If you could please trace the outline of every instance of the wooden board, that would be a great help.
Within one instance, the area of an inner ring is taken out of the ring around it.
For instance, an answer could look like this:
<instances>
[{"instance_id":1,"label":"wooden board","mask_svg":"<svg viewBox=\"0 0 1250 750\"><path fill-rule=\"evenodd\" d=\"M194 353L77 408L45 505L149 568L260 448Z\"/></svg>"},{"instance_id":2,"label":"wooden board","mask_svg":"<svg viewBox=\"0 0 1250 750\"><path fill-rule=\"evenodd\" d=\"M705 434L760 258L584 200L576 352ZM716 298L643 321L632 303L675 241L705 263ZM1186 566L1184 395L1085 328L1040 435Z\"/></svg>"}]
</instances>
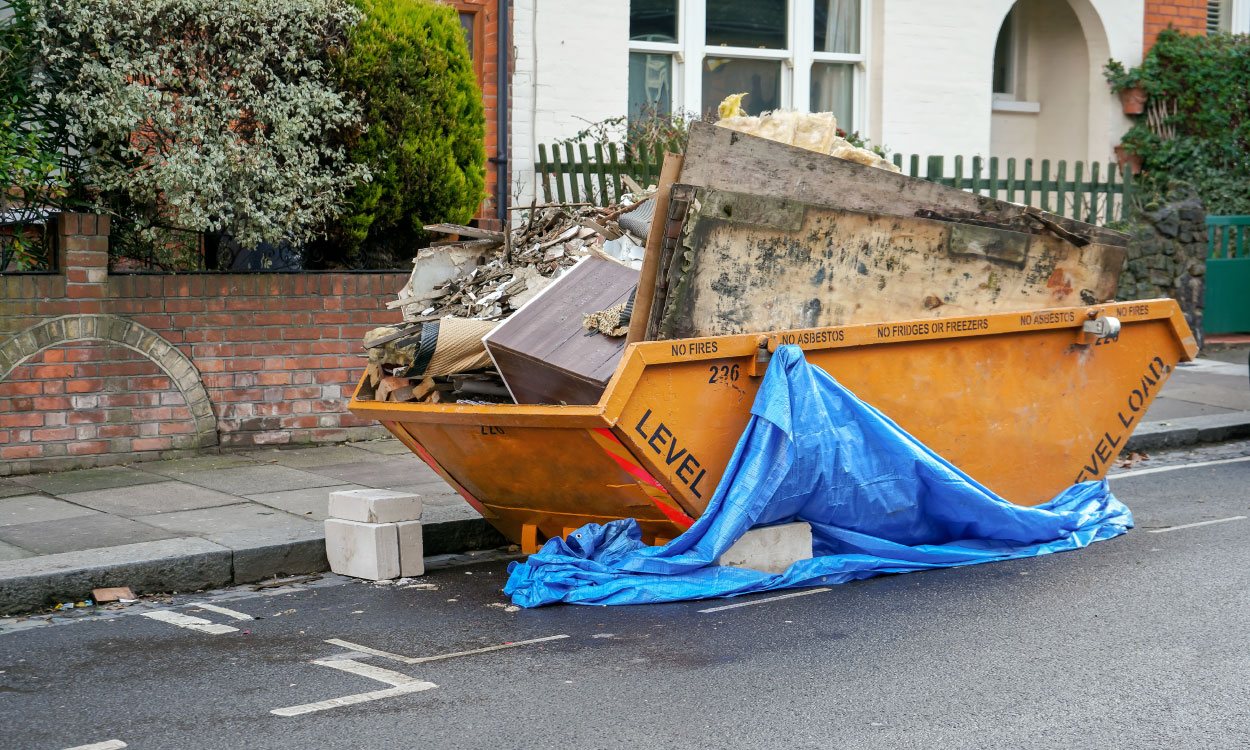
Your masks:
<instances>
[{"instance_id":1,"label":"wooden board","mask_svg":"<svg viewBox=\"0 0 1250 750\"><path fill-rule=\"evenodd\" d=\"M991 223L1022 232L1047 235L1046 222L1094 243L1127 247L1126 234L921 179L898 174L700 122L692 122L680 176L683 184L803 201L827 206L911 216ZM1030 215L1041 216L1041 222Z\"/></svg>"},{"instance_id":2,"label":"wooden board","mask_svg":"<svg viewBox=\"0 0 1250 750\"><path fill-rule=\"evenodd\" d=\"M667 281L658 292L649 327L655 339L671 339L906 320L916 320L1086 305L1109 301L1115 294L1125 249L1092 244L1079 248L1061 239L991 227L826 207L788 200L678 185L671 190L674 205L690 201L679 241L661 270Z\"/></svg>"},{"instance_id":3,"label":"wooden board","mask_svg":"<svg viewBox=\"0 0 1250 750\"><path fill-rule=\"evenodd\" d=\"M517 404L596 404L614 372L624 349L625 338L593 334L582 328L583 315L607 309L625 301L638 281L639 272L618 263L588 257L570 269L483 339L487 349Z\"/></svg>"}]
</instances>

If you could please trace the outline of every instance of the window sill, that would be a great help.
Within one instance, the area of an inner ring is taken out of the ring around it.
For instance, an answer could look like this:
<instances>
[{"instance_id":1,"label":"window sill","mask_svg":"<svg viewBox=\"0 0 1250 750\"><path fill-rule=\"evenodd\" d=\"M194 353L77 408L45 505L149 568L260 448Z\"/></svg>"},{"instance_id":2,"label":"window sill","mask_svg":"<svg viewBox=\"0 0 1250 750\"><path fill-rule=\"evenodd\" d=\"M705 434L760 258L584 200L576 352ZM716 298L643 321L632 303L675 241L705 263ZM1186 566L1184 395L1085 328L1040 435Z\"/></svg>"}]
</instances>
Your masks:
<instances>
[{"instance_id":1,"label":"window sill","mask_svg":"<svg viewBox=\"0 0 1250 750\"><path fill-rule=\"evenodd\" d=\"M1018 113L1028 113L1035 114L1040 113L1040 102L1019 101L995 98L992 103L992 111L996 111Z\"/></svg>"}]
</instances>

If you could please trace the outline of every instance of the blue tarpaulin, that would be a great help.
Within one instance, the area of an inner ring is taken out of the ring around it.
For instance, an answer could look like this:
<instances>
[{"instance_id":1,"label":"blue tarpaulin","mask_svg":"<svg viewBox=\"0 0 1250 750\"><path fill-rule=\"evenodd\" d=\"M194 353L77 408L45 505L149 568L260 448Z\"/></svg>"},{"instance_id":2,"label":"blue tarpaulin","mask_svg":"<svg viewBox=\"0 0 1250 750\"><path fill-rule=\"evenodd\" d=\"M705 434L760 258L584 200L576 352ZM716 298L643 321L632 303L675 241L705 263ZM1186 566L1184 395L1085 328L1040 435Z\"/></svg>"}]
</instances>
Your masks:
<instances>
[{"instance_id":1,"label":"blue tarpaulin","mask_svg":"<svg viewBox=\"0 0 1250 750\"><path fill-rule=\"evenodd\" d=\"M1130 510L1113 496L1106 480L1077 483L1043 505L1023 508L1002 499L919 442L882 413L862 401L819 368L808 364L798 346L777 349L752 408L752 417L707 508L687 532L663 546L647 547L633 518L583 526L565 539L553 538L523 563L513 563L505 590L517 605L531 607L558 602L582 604L636 604L728 596L776 589L838 583L879 575L1012 559L1075 549L1124 533L1133 525ZM804 520L812 525L814 558L798 561L781 574L718 566L713 562L750 528Z\"/></svg>"}]
</instances>

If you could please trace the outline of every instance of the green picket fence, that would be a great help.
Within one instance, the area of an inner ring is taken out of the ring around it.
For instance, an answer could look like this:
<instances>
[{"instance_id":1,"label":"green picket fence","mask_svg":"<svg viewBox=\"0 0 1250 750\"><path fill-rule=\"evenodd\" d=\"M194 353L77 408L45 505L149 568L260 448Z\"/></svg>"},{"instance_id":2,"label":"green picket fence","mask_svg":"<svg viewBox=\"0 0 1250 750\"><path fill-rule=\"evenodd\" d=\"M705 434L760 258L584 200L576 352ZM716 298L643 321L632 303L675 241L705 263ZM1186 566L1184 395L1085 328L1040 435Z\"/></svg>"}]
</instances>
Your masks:
<instances>
[{"instance_id":1,"label":"green picket fence","mask_svg":"<svg viewBox=\"0 0 1250 750\"><path fill-rule=\"evenodd\" d=\"M538 145L538 159L535 165L536 179L542 184L544 199L548 202L591 202L601 206L619 202L621 196L631 191L623 183L622 176L627 175L642 187L658 180L666 149L664 145L658 145L650 152L636 153L630 148L611 143L596 142L592 144L552 144L550 153L544 144Z\"/></svg>"},{"instance_id":2,"label":"green picket fence","mask_svg":"<svg viewBox=\"0 0 1250 750\"><path fill-rule=\"evenodd\" d=\"M1132 192L1131 170L1119 168L1114 162L1098 163L1073 162L1070 172L1068 161L1055 161L1053 171L1051 159L1044 159L1037 163L1031 158L1024 159L1022 164L1015 158L1008 159L955 156L951 161L951 170L948 175L944 156L928 156L922 173L920 155L912 155L905 160L902 154L895 154L892 162L906 174L998 199L1021 203L1083 222L1100 225L1125 218Z\"/></svg>"},{"instance_id":3,"label":"green picket fence","mask_svg":"<svg viewBox=\"0 0 1250 750\"><path fill-rule=\"evenodd\" d=\"M1132 188L1132 174L1111 162L1107 164L1043 160L1025 160L956 156L948 162L942 155L923 158L917 155L894 154L893 161L906 174L999 199L1021 203L1084 222L1100 225L1124 218ZM535 172L546 202L590 202L603 205L617 202L628 189L621 183L625 174L644 187L658 179L665 149L659 145L651 152L636 154L613 143L595 143L539 145Z\"/></svg>"}]
</instances>

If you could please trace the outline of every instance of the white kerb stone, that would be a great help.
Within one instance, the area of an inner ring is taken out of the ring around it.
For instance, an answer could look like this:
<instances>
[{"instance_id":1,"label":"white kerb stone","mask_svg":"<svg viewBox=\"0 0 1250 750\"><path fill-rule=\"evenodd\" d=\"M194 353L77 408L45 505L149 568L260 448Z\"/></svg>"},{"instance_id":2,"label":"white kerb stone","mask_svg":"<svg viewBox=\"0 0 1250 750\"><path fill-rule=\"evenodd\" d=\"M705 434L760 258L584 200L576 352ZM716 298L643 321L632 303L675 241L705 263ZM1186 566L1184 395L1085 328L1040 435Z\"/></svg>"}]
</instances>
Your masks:
<instances>
[{"instance_id":1,"label":"white kerb stone","mask_svg":"<svg viewBox=\"0 0 1250 750\"><path fill-rule=\"evenodd\" d=\"M412 577L424 575L423 536L421 521L405 521L396 524L398 535L400 570L400 575L404 577Z\"/></svg>"},{"instance_id":2,"label":"white kerb stone","mask_svg":"<svg viewBox=\"0 0 1250 750\"><path fill-rule=\"evenodd\" d=\"M397 526L393 523L368 523L330 518L325 521L326 543L326 554L332 571L339 574L371 580L385 580L400 577L400 556Z\"/></svg>"},{"instance_id":3,"label":"white kerb stone","mask_svg":"<svg viewBox=\"0 0 1250 750\"><path fill-rule=\"evenodd\" d=\"M751 569L777 574L782 573L795 562L813 557L813 544L810 524L803 521L753 529L748 531L717 559L715 565Z\"/></svg>"},{"instance_id":4,"label":"white kerb stone","mask_svg":"<svg viewBox=\"0 0 1250 750\"><path fill-rule=\"evenodd\" d=\"M328 516L332 518L368 523L390 523L404 521L419 520L422 516L422 501L418 494L381 489L360 489L355 490L331 492L329 497Z\"/></svg>"}]
</instances>

